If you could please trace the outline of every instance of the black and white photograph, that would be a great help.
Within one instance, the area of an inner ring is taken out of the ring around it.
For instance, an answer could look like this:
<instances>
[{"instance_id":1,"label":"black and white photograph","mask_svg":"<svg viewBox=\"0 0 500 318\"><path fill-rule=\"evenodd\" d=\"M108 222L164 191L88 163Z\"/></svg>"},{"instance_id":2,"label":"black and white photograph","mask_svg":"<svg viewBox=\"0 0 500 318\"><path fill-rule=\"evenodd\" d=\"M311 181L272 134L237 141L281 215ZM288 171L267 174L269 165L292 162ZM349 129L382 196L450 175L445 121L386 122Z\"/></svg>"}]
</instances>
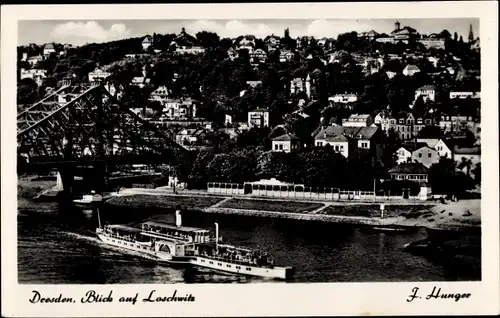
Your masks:
<instances>
[{"instance_id":1,"label":"black and white photograph","mask_svg":"<svg viewBox=\"0 0 500 318\"><path fill-rule=\"evenodd\" d=\"M233 18L61 18L18 19L14 57L17 78L11 82L16 108L16 154L11 156L17 177L17 193L16 234L8 239L16 242L17 285L118 285L153 284L157 290L171 284L223 286L267 283L266 287L311 283L483 282L484 249L489 247L482 228L485 213L499 213L494 204L484 210L482 184L491 172L482 173L482 143L489 142L480 129L485 113L482 73L482 23L480 17L410 16L406 13L396 17L346 18L332 14L331 18ZM402 302L418 302L417 298L449 298L466 303L468 295L427 285L420 297L412 286L401 296ZM45 293L30 290L30 302L44 301ZM194 301L194 296L176 290L177 301ZM499 163L488 144L490 166ZM497 101L487 107L498 111Z\"/></svg>"}]
</instances>

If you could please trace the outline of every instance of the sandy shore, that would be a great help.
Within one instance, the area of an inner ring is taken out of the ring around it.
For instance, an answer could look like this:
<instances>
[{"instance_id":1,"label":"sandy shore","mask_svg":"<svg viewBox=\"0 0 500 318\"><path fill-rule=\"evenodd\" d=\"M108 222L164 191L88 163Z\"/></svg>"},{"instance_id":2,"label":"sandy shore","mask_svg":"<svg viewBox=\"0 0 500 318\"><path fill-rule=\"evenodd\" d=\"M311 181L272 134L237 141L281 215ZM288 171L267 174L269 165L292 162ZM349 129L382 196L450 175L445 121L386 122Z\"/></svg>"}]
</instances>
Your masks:
<instances>
[{"instance_id":1,"label":"sandy shore","mask_svg":"<svg viewBox=\"0 0 500 318\"><path fill-rule=\"evenodd\" d=\"M422 210L409 213L402 211L400 216L390 217L371 217L336 215L327 215L316 213L299 213L277 212L243 209L235 209L215 207L210 207L203 209L203 212L210 213L243 215L274 218L282 218L309 221L318 221L332 223L359 224L360 225L392 227L424 227L439 230L457 230L476 227L480 227L481 223L480 210L480 200L467 200L446 204L442 204L432 207L422 207ZM363 209L362 204L358 208Z\"/></svg>"}]
</instances>

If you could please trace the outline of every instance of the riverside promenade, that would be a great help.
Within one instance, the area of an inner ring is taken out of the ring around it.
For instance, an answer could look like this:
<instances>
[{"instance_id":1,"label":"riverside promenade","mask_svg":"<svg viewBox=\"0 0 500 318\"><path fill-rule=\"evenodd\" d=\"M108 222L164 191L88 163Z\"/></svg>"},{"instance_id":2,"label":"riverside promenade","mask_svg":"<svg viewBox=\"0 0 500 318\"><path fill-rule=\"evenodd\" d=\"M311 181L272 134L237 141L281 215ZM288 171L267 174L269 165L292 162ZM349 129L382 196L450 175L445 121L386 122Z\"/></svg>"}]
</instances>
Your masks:
<instances>
[{"instance_id":1,"label":"riverside promenade","mask_svg":"<svg viewBox=\"0 0 500 318\"><path fill-rule=\"evenodd\" d=\"M460 229L480 226L480 200L466 200L444 204L439 204L434 201L404 200L358 200L340 201L309 199L292 200L287 199L255 197L240 195L233 196L208 194L204 191L183 190L176 194L172 190L134 188L121 190L106 203L113 205L158 207L171 208L180 208L184 210L194 210L206 213L248 216L306 221L315 221L327 223L338 223L360 225L375 227L424 227L436 229L456 230ZM384 203L384 214L380 208L380 203Z\"/></svg>"},{"instance_id":2,"label":"riverside promenade","mask_svg":"<svg viewBox=\"0 0 500 318\"><path fill-rule=\"evenodd\" d=\"M338 200L315 198L290 198L268 197L247 195L231 194L233 195L221 194L215 194L202 190L181 190L176 193L170 188L163 188L125 188L114 194L117 196L124 196L141 194L148 195L175 196L202 196L223 198L227 199L234 198L252 200L269 200L285 202L318 202L333 205L381 204L382 203L386 205L434 205L437 203L430 201L424 201L413 198L412 199L390 198L381 196L377 196L375 200L371 198L367 199L356 199L348 200L342 199Z\"/></svg>"}]
</instances>

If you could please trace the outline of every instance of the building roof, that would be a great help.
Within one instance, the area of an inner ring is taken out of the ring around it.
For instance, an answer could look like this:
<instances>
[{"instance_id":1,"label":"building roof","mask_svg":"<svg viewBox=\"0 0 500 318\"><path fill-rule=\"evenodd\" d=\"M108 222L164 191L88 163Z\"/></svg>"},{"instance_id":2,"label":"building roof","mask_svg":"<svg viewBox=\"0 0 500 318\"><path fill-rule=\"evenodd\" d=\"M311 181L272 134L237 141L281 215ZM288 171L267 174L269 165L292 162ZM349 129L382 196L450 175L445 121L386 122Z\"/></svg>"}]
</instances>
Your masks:
<instances>
[{"instance_id":1,"label":"building roof","mask_svg":"<svg viewBox=\"0 0 500 318\"><path fill-rule=\"evenodd\" d=\"M255 87L263 83L261 82L263 81L257 80L259 81L247 81L246 84L252 87Z\"/></svg>"},{"instance_id":2,"label":"building roof","mask_svg":"<svg viewBox=\"0 0 500 318\"><path fill-rule=\"evenodd\" d=\"M152 36L148 35L146 35L143 40L142 43L152 43L153 41L153 40Z\"/></svg>"},{"instance_id":3,"label":"building roof","mask_svg":"<svg viewBox=\"0 0 500 318\"><path fill-rule=\"evenodd\" d=\"M417 137L418 140L421 140L417 143L421 143L425 144L431 148L434 148L436 145L440 140L439 138L419 138Z\"/></svg>"},{"instance_id":4,"label":"building roof","mask_svg":"<svg viewBox=\"0 0 500 318\"><path fill-rule=\"evenodd\" d=\"M420 163L402 163L389 170L389 173L394 174L427 174L427 168Z\"/></svg>"},{"instance_id":5,"label":"building roof","mask_svg":"<svg viewBox=\"0 0 500 318\"><path fill-rule=\"evenodd\" d=\"M416 30L410 27L407 26L403 26L405 27L399 29L395 29L395 30L390 33L392 34L403 34L416 33Z\"/></svg>"},{"instance_id":6,"label":"building roof","mask_svg":"<svg viewBox=\"0 0 500 318\"><path fill-rule=\"evenodd\" d=\"M187 33L183 27L181 31L179 34L175 39L173 42L178 45L183 46L189 47L190 46L194 46L198 45L198 40L193 36Z\"/></svg>"},{"instance_id":7,"label":"building roof","mask_svg":"<svg viewBox=\"0 0 500 318\"><path fill-rule=\"evenodd\" d=\"M265 108L258 108L254 109L249 111L250 112L269 112L269 110Z\"/></svg>"},{"instance_id":8,"label":"building roof","mask_svg":"<svg viewBox=\"0 0 500 318\"><path fill-rule=\"evenodd\" d=\"M330 140L329 137L339 136L343 135L347 137L358 139L368 140L372 138L374 134L378 131L379 127L345 127L337 125L333 125L322 129L315 135L315 139L324 140Z\"/></svg>"},{"instance_id":9,"label":"building roof","mask_svg":"<svg viewBox=\"0 0 500 318\"><path fill-rule=\"evenodd\" d=\"M420 70L417 66L412 64L408 64L405 68L405 70L410 71L420 71Z\"/></svg>"},{"instance_id":10,"label":"building roof","mask_svg":"<svg viewBox=\"0 0 500 318\"><path fill-rule=\"evenodd\" d=\"M344 132L344 128L346 128L347 127L337 126L339 125L335 125L333 126L329 126L325 128L320 129L318 133L315 135L315 139L324 139L328 136L342 135Z\"/></svg>"},{"instance_id":11,"label":"building roof","mask_svg":"<svg viewBox=\"0 0 500 318\"><path fill-rule=\"evenodd\" d=\"M165 94L170 95L170 90L166 87L168 86L163 85L162 86L158 86L152 93L151 91L151 95L157 94L161 94L159 92L161 91L165 91L165 93L162 93L162 95Z\"/></svg>"},{"instance_id":12,"label":"building roof","mask_svg":"<svg viewBox=\"0 0 500 318\"><path fill-rule=\"evenodd\" d=\"M325 139L326 141L331 142L348 142L349 140L349 138L347 136L343 135L338 135L334 136L327 136Z\"/></svg>"},{"instance_id":13,"label":"building roof","mask_svg":"<svg viewBox=\"0 0 500 318\"><path fill-rule=\"evenodd\" d=\"M376 36L379 34L376 31L372 30L366 32L362 32L357 36L360 37L372 36Z\"/></svg>"},{"instance_id":14,"label":"building roof","mask_svg":"<svg viewBox=\"0 0 500 318\"><path fill-rule=\"evenodd\" d=\"M424 145L420 147L415 149L413 152L421 151L422 149L427 148L432 151L434 152L438 152L436 150L430 147L426 144L424 144Z\"/></svg>"},{"instance_id":15,"label":"building roof","mask_svg":"<svg viewBox=\"0 0 500 318\"><path fill-rule=\"evenodd\" d=\"M379 129L377 126L371 126L369 127L361 127L355 136L360 139L367 140L371 139L373 136Z\"/></svg>"},{"instance_id":16,"label":"building roof","mask_svg":"<svg viewBox=\"0 0 500 318\"><path fill-rule=\"evenodd\" d=\"M145 81L145 77L135 77L132 79L132 83L143 83Z\"/></svg>"},{"instance_id":17,"label":"building roof","mask_svg":"<svg viewBox=\"0 0 500 318\"><path fill-rule=\"evenodd\" d=\"M455 146L454 149L454 154L461 154L476 155L480 155L481 153L481 147L463 147Z\"/></svg>"},{"instance_id":18,"label":"building roof","mask_svg":"<svg viewBox=\"0 0 500 318\"><path fill-rule=\"evenodd\" d=\"M281 39L277 36L273 34L267 36L264 38L264 42L265 40L266 42L272 39L279 40Z\"/></svg>"},{"instance_id":19,"label":"building roof","mask_svg":"<svg viewBox=\"0 0 500 318\"><path fill-rule=\"evenodd\" d=\"M330 97L329 96L329 100L334 98L335 97L357 97L357 95L353 93L344 93L340 94L336 94ZM359 115L355 114L352 116L365 116L363 115Z\"/></svg>"},{"instance_id":20,"label":"building roof","mask_svg":"<svg viewBox=\"0 0 500 318\"><path fill-rule=\"evenodd\" d=\"M287 141L298 140L300 139L293 134L287 133L280 136L273 138L273 141Z\"/></svg>"},{"instance_id":21,"label":"building roof","mask_svg":"<svg viewBox=\"0 0 500 318\"><path fill-rule=\"evenodd\" d=\"M430 90L434 90L436 89L434 85L425 85L421 87L417 90L421 91Z\"/></svg>"},{"instance_id":22,"label":"building roof","mask_svg":"<svg viewBox=\"0 0 500 318\"><path fill-rule=\"evenodd\" d=\"M55 49L53 43L48 43L44 45L44 50L49 49Z\"/></svg>"},{"instance_id":23,"label":"building roof","mask_svg":"<svg viewBox=\"0 0 500 318\"><path fill-rule=\"evenodd\" d=\"M203 130L201 129L191 128L189 129L183 129L176 135L188 135L197 136L202 134L203 132Z\"/></svg>"},{"instance_id":24,"label":"building roof","mask_svg":"<svg viewBox=\"0 0 500 318\"><path fill-rule=\"evenodd\" d=\"M250 54L263 54L267 55L267 54L264 50L259 48L259 49L254 50L254 52Z\"/></svg>"},{"instance_id":25,"label":"building roof","mask_svg":"<svg viewBox=\"0 0 500 318\"><path fill-rule=\"evenodd\" d=\"M354 119L367 119L371 116L368 114L352 114L349 118L349 120Z\"/></svg>"}]
</instances>

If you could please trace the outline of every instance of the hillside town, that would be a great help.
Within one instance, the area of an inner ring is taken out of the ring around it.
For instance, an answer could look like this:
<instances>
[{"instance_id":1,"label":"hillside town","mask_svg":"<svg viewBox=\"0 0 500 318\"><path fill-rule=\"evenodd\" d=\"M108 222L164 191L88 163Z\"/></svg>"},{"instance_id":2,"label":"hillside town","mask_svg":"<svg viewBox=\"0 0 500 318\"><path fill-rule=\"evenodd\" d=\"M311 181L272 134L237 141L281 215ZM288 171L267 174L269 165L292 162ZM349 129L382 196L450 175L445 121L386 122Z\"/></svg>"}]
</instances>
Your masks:
<instances>
[{"instance_id":1,"label":"hillside town","mask_svg":"<svg viewBox=\"0 0 500 318\"><path fill-rule=\"evenodd\" d=\"M337 191L338 195L371 191L372 195L428 198L435 194L442 196L464 196L467 190L481 189L481 110L480 39L474 36L471 25L467 40L448 29L425 35L395 20L393 32L386 34L371 30L339 34L337 38L293 37L288 28L280 35L270 34L265 39L246 34L230 40L207 30L191 35L182 27L177 34L155 34L111 42L76 46L58 43L34 44L18 47L18 111L25 109L66 84L79 81L104 86L121 104L157 127L183 147L195 153L195 159L189 166L181 167L168 179L167 186L221 193L236 190L245 192L248 184L252 190L293 193Z\"/></svg>"}]
</instances>

